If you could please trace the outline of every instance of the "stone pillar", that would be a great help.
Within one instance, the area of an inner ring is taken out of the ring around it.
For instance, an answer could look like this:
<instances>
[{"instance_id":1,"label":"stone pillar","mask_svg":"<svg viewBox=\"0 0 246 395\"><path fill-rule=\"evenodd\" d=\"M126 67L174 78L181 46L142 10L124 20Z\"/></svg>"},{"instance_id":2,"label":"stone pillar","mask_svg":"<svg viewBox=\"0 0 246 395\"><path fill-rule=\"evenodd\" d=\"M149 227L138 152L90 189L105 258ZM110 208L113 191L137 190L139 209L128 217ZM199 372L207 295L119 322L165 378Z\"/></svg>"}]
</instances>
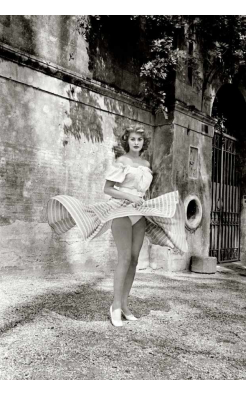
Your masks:
<instances>
[{"instance_id":1,"label":"stone pillar","mask_svg":"<svg viewBox=\"0 0 246 395\"><path fill-rule=\"evenodd\" d=\"M152 166L154 177L151 193L151 197L153 198L175 190L179 191L180 198L185 207L186 223L186 232L189 249L188 253L182 255L178 255L161 247L155 246L151 246L150 251L150 266L155 267L161 267L165 270L170 271L190 270L190 259L192 255L201 255L208 258L209 249L211 194L212 139L213 135L213 123L210 117L198 110L191 108L183 103L176 101L173 112L164 115L160 113L156 115L156 125L153 140L153 155Z\"/></svg>"}]
</instances>

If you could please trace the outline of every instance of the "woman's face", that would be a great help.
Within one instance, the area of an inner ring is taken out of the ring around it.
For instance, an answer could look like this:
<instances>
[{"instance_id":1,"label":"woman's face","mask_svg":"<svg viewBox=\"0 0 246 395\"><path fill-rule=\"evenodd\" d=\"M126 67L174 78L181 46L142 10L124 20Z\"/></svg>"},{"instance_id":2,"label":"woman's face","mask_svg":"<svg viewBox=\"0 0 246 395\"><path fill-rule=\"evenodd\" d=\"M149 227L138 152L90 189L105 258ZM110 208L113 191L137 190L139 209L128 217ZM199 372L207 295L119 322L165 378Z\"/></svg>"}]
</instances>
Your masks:
<instances>
[{"instance_id":1,"label":"woman's face","mask_svg":"<svg viewBox=\"0 0 246 395\"><path fill-rule=\"evenodd\" d=\"M142 148L144 143L144 139L142 133L132 132L131 132L128 139L129 149L129 151L136 152L134 153L140 152Z\"/></svg>"}]
</instances>

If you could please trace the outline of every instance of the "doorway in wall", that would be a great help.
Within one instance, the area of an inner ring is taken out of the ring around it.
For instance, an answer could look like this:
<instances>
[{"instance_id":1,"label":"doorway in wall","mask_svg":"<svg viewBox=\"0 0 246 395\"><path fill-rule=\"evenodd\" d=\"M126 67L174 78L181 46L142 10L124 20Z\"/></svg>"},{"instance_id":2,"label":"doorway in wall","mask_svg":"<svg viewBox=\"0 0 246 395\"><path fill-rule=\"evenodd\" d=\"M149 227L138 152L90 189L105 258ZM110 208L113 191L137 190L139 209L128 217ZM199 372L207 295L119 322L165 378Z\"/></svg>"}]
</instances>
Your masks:
<instances>
[{"instance_id":1,"label":"doorway in wall","mask_svg":"<svg viewBox=\"0 0 246 395\"><path fill-rule=\"evenodd\" d=\"M240 173L238 149L240 141L239 138L241 130L244 124L244 115L246 111L246 107L244 99L239 90L231 84L226 84L221 87L217 93L213 107L212 115L216 120L215 131L213 139L212 164L212 200L210 230L210 256L217 257L218 263L231 262L240 260Z\"/></svg>"}]
</instances>

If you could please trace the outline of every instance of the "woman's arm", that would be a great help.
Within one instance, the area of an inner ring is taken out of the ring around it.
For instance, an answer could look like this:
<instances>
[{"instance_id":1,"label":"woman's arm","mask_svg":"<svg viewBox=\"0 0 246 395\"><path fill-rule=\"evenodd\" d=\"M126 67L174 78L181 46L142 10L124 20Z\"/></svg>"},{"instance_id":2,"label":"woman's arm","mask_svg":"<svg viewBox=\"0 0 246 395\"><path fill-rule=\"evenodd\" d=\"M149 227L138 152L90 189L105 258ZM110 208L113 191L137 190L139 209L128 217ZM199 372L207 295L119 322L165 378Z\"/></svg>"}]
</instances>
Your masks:
<instances>
[{"instance_id":1,"label":"woman's arm","mask_svg":"<svg viewBox=\"0 0 246 395\"><path fill-rule=\"evenodd\" d=\"M142 199L138 196L133 195L116 189L114 188L115 182L113 181L106 180L106 182L104 188L104 193L118 199L125 199L130 201L130 202L139 204L142 203Z\"/></svg>"}]
</instances>

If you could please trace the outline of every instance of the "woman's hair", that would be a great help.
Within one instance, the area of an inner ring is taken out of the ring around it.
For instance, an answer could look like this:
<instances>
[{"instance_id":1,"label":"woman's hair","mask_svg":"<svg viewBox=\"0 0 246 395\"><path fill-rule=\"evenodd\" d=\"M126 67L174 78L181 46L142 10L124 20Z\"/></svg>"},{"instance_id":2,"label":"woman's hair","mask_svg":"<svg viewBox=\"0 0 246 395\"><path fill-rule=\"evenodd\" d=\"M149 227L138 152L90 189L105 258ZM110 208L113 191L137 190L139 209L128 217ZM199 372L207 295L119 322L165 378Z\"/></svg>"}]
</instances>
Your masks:
<instances>
[{"instance_id":1,"label":"woman's hair","mask_svg":"<svg viewBox=\"0 0 246 395\"><path fill-rule=\"evenodd\" d=\"M147 150L150 143L150 139L151 138L147 137L144 127L139 125L130 125L125 129L123 134L121 137L121 145L125 152L129 152L129 148L128 139L131 133L133 132L142 134L142 136L144 140L143 146L140 152L140 156L145 150Z\"/></svg>"}]
</instances>

